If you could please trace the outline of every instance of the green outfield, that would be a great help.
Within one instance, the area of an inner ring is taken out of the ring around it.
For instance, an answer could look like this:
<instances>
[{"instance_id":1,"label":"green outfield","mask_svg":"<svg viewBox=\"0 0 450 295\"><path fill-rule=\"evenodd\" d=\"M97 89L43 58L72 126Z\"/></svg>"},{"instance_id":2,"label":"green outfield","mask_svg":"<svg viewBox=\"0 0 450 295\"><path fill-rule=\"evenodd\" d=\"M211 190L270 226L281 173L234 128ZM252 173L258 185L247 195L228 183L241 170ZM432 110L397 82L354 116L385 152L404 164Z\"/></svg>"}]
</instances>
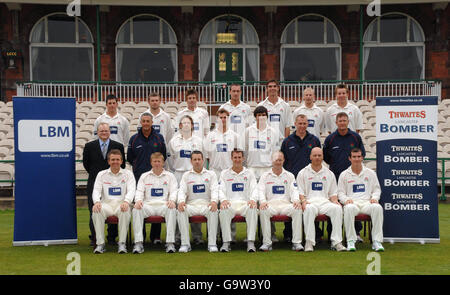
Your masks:
<instances>
[{"instance_id":1,"label":"green outfield","mask_svg":"<svg viewBox=\"0 0 450 295\"><path fill-rule=\"evenodd\" d=\"M367 259L368 254L372 252L367 237L365 243L357 245L357 251L353 253L348 252L340 253L328 250L328 243L322 243L311 253L290 251L290 245L280 242L274 244L274 250L269 253L246 253L246 244L242 242L234 245L230 253L208 253L204 247L194 247L193 251L186 254L181 253L165 254L163 246L146 245L145 253L141 255L126 254L120 255L116 253L116 247L108 245L106 254L98 255L91 254L93 249L89 246L88 231L88 209L78 209L78 245L68 245L12 247L14 220L14 211L0 211L0 275L65 275L67 267L72 262L66 259L70 252L76 252L80 255L81 275L136 275L140 274L157 275L297 275L305 274L316 275L332 275L336 274L355 275L364 275L368 266L372 261ZM440 236L441 242L437 244L418 244L408 243L384 244L386 251L380 254L380 263L381 275L450 275L450 204L439 204ZM238 224L238 238L242 241L245 231L245 224ZM283 224L277 225L277 235L281 240Z\"/></svg>"}]
</instances>

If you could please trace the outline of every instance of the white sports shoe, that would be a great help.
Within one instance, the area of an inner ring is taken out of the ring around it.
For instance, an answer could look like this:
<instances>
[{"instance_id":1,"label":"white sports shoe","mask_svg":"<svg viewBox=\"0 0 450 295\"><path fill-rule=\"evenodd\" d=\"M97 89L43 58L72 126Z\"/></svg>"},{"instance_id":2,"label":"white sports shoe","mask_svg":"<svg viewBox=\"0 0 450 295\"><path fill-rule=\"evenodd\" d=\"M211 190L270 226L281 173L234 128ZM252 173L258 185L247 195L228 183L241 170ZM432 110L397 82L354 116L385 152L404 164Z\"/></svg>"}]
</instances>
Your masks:
<instances>
[{"instance_id":1,"label":"white sports shoe","mask_svg":"<svg viewBox=\"0 0 450 295\"><path fill-rule=\"evenodd\" d=\"M220 247L220 252L229 252L231 251L230 247L230 243L228 242L224 242L221 248Z\"/></svg>"},{"instance_id":2,"label":"white sports shoe","mask_svg":"<svg viewBox=\"0 0 450 295\"><path fill-rule=\"evenodd\" d=\"M306 252L310 252L314 251L314 249L313 245L311 241L306 241L305 246L305 247L304 251Z\"/></svg>"},{"instance_id":3,"label":"white sports shoe","mask_svg":"<svg viewBox=\"0 0 450 295\"><path fill-rule=\"evenodd\" d=\"M118 246L118 253L121 254L127 253L127 251L126 244L124 243L120 243L119 241Z\"/></svg>"},{"instance_id":4,"label":"white sports shoe","mask_svg":"<svg viewBox=\"0 0 450 295\"><path fill-rule=\"evenodd\" d=\"M253 241L248 241L247 244L247 252L256 252L256 249Z\"/></svg>"},{"instance_id":5,"label":"white sports shoe","mask_svg":"<svg viewBox=\"0 0 450 295\"><path fill-rule=\"evenodd\" d=\"M347 243L347 251L352 251L352 252L356 251L355 242L354 240L348 240Z\"/></svg>"},{"instance_id":6,"label":"white sports shoe","mask_svg":"<svg viewBox=\"0 0 450 295\"><path fill-rule=\"evenodd\" d=\"M272 250L272 245L270 244L264 244L258 249L261 251L267 252Z\"/></svg>"},{"instance_id":7,"label":"white sports shoe","mask_svg":"<svg viewBox=\"0 0 450 295\"><path fill-rule=\"evenodd\" d=\"M208 247L208 251L212 253L217 252L218 252L218 249L216 245L209 245Z\"/></svg>"},{"instance_id":8,"label":"white sports shoe","mask_svg":"<svg viewBox=\"0 0 450 295\"><path fill-rule=\"evenodd\" d=\"M332 250L335 250L339 252L344 251L347 249L341 244L343 243L339 243L331 247Z\"/></svg>"},{"instance_id":9,"label":"white sports shoe","mask_svg":"<svg viewBox=\"0 0 450 295\"><path fill-rule=\"evenodd\" d=\"M373 241L372 248L374 250L377 252L383 252L384 250L384 248L381 243L377 241Z\"/></svg>"},{"instance_id":10,"label":"white sports shoe","mask_svg":"<svg viewBox=\"0 0 450 295\"><path fill-rule=\"evenodd\" d=\"M303 251L304 249L304 248L301 243L293 243L292 246L292 250L295 251L300 252L298 251Z\"/></svg>"},{"instance_id":11,"label":"white sports shoe","mask_svg":"<svg viewBox=\"0 0 450 295\"><path fill-rule=\"evenodd\" d=\"M167 243L166 246L166 253L175 253L176 251L175 247L173 243Z\"/></svg>"},{"instance_id":12,"label":"white sports shoe","mask_svg":"<svg viewBox=\"0 0 450 295\"><path fill-rule=\"evenodd\" d=\"M141 242L136 242L134 246L132 252L134 254L142 254L144 251L143 243Z\"/></svg>"},{"instance_id":13,"label":"white sports shoe","mask_svg":"<svg viewBox=\"0 0 450 295\"><path fill-rule=\"evenodd\" d=\"M186 253L190 251L191 251L191 249L190 245L181 245L178 251L181 253Z\"/></svg>"},{"instance_id":14,"label":"white sports shoe","mask_svg":"<svg viewBox=\"0 0 450 295\"><path fill-rule=\"evenodd\" d=\"M106 251L105 246L105 244L100 244L102 245L97 245L93 253L96 254L102 254Z\"/></svg>"}]
</instances>

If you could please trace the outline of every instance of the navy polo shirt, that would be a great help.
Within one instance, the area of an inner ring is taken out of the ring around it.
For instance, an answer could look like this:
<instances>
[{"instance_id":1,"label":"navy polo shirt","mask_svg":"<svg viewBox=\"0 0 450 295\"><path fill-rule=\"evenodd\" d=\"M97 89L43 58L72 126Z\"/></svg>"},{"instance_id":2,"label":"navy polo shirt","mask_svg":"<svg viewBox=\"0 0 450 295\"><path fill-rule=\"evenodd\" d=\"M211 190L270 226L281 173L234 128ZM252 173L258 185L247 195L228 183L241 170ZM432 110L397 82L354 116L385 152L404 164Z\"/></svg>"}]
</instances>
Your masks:
<instances>
[{"instance_id":1,"label":"navy polo shirt","mask_svg":"<svg viewBox=\"0 0 450 295\"><path fill-rule=\"evenodd\" d=\"M324 157L324 161L329 164L329 168L335 175L337 181L340 174L350 166L351 166L351 162L348 159L351 150L356 147L360 148L362 152L363 157L365 157L365 149L360 135L352 130L348 129L346 135L341 136L337 130L326 137L323 148Z\"/></svg>"},{"instance_id":2,"label":"navy polo shirt","mask_svg":"<svg viewBox=\"0 0 450 295\"><path fill-rule=\"evenodd\" d=\"M155 131L152 126L151 134L147 137L144 136L141 129L135 134L130 138L128 146L127 157L128 162L132 165L135 178L137 183L142 174L151 170L150 157L152 153L157 152L161 152L166 160L166 147L165 142L163 136Z\"/></svg>"},{"instance_id":3,"label":"navy polo shirt","mask_svg":"<svg viewBox=\"0 0 450 295\"><path fill-rule=\"evenodd\" d=\"M281 147L281 152L284 154L285 160L283 167L288 171L294 174L295 178L300 170L310 164L310 156L311 150L315 147L321 147L320 140L315 136L307 131L306 132L306 136L302 139L294 133L293 133L283 140Z\"/></svg>"}]
</instances>

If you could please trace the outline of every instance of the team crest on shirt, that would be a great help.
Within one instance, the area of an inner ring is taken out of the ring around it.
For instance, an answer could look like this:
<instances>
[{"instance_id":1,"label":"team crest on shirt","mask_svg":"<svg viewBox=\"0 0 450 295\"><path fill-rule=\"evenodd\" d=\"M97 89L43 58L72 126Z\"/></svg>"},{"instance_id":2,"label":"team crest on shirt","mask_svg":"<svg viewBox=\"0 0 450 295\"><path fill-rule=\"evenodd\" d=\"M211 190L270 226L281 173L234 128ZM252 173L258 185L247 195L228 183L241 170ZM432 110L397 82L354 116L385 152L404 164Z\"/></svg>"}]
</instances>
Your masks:
<instances>
[{"instance_id":1,"label":"team crest on shirt","mask_svg":"<svg viewBox=\"0 0 450 295\"><path fill-rule=\"evenodd\" d=\"M163 185L168 185L167 181L164 181Z\"/></svg>"},{"instance_id":2,"label":"team crest on shirt","mask_svg":"<svg viewBox=\"0 0 450 295\"><path fill-rule=\"evenodd\" d=\"M322 180L325 181L326 181L326 176L323 176Z\"/></svg>"},{"instance_id":3,"label":"team crest on shirt","mask_svg":"<svg viewBox=\"0 0 450 295\"><path fill-rule=\"evenodd\" d=\"M245 181L249 180L248 179L245 175L243 179L245 180L243 181Z\"/></svg>"},{"instance_id":4,"label":"team crest on shirt","mask_svg":"<svg viewBox=\"0 0 450 295\"><path fill-rule=\"evenodd\" d=\"M288 181L286 180L285 179L283 183L286 185L287 185Z\"/></svg>"},{"instance_id":5,"label":"team crest on shirt","mask_svg":"<svg viewBox=\"0 0 450 295\"><path fill-rule=\"evenodd\" d=\"M208 182L209 182L209 179L207 178L203 181Z\"/></svg>"},{"instance_id":6,"label":"team crest on shirt","mask_svg":"<svg viewBox=\"0 0 450 295\"><path fill-rule=\"evenodd\" d=\"M352 148L356 147L355 146L354 143L351 143L350 146Z\"/></svg>"},{"instance_id":7,"label":"team crest on shirt","mask_svg":"<svg viewBox=\"0 0 450 295\"><path fill-rule=\"evenodd\" d=\"M312 149L310 148L312 148L312 144L310 144L312 143L308 144L308 148Z\"/></svg>"},{"instance_id":8,"label":"team crest on shirt","mask_svg":"<svg viewBox=\"0 0 450 295\"><path fill-rule=\"evenodd\" d=\"M369 181L368 177L366 177L365 176L364 181Z\"/></svg>"},{"instance_id":9,"label":"team crest on shirt","mask_svg":"<svg viewBox=\"0 0 450 295\"><path fill-rule=\"evenodd\" d=\"M155 148L159 146L158 145L156 142L153 144L153 148L154 146Z\"/></svg>"}]
</instances>

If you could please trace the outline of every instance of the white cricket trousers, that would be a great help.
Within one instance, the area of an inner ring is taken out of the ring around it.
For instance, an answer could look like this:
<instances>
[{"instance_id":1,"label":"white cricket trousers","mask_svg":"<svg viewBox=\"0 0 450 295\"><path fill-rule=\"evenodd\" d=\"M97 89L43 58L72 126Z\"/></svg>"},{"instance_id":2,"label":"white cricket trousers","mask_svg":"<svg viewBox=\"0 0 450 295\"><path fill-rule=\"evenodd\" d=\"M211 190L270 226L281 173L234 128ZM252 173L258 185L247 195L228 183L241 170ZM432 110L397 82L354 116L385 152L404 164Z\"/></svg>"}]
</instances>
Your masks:
<instances>
[{"instance_id":1,"label":"white cricket trousers","mask_svg":"<svg viewBox=\"0 0 450 295\"><path fill-rule=\"evenodd\" d=\"M232 242L231 231L231 222L233 218L237 215L243 216L246 220L247 230L247 241L255 241L257 223L258 219L258 212L256 208L250 208L247 203L247 201L235 200L237 201L230 201L231 205L226 209L221 209L219 213L219 217L222 234L222 242Z\"/></svg>"},{"instance_id":2,"label":"white cricket trousers","mask_svg":"<svg viewBox=\"0 0 450 295\"><path fill-rule=\"evenodd\" d=\"M303 214L305 230L305 240L312 242L313 245L315 245L315 226L314 222L316 217L320 214L324 214L328 216L331 220L332 225L331 242L332 246L342 242L342 229L343 211L341 205L333 203L327 199L323 198L315 198L311 200L307 200L311 204L307 204L305 210Z\"/></svg>"},{"instance_id":3,"label":"white cricket trousers","mask_svg":"<svg viewBox=\"0 0 450 295\"><path fill-rule=\"evenodd\" d=\"M108 202L101 202L101 211L98 213L92 212L92 218L93 222L96 233L96 244L100 245L105 243L105 221L108 217L113 216L117 216L119 221L118 220L118 225L119 243L125 243L131 218L131 204L126 212L122 212L120 208L120 204L124 201L110 201Z\"/></svg>"},{"instance_id":4,"label":"white cricket trousers","mask_svg":"<svg viewBox=\"0 0 450 295\"><path fill-rule=\"evenodd\" d=\"M271 235L271 226L270 217L277 215L286 215L292 217L292 243L302 243L302 209L295 209L292 203L288 201L284 200L273 200L268 202L268 208L264 210L259 210L262 234L263 234L263 244L270 245L272 244Z\"/></svg>"},{"instance_id":5,"label":"white cricket trousers","mask_svg":"<svg viewBox=\"0 0 450 295\"><path fill-rule=\"evenodd\" d=\"M134 208L132 212L133 220L134 242L143 242L143 229L144 219L151 216L162 216L165 218L166 228L166 243L175 243L176 212L176 208L169 209L166 204L157 204L159 205L144 203L142 208L138 209Z\"/></svg>"},{"instance_id":6,"label":"white cricket trousers","mask_svg":"<svg viewBox=\"0 0 450 295\"><path fill-rule=\"evenodd\" d=\"M177 211L177 221L181 236L181 245L190 245L189 226L189 217L197 215L205 216L207 219L208 245L216 245L218 226L218 209L214 212L210 211L209 203L199 199L200 202L187 203L183 212Z\"/></svg>"},{"instance_id":7,"label":"white cricket trousers","mask_svg":"<svg viewBox=\"0 0 450 295\"><path fill-rule=\"evenodd\" d=\"M377 203L370 203L370 201L362 201L357 200L352 204L348 204L344 206L344 226L347 240L351 240L356 241L357 237L354 225L355 216L361 213L371 216L372 224L372 240L377 241L381 243L383 240L383 233L382 229L383 223L383 210L381 205Z\"/></svg>"}]
</instances>

